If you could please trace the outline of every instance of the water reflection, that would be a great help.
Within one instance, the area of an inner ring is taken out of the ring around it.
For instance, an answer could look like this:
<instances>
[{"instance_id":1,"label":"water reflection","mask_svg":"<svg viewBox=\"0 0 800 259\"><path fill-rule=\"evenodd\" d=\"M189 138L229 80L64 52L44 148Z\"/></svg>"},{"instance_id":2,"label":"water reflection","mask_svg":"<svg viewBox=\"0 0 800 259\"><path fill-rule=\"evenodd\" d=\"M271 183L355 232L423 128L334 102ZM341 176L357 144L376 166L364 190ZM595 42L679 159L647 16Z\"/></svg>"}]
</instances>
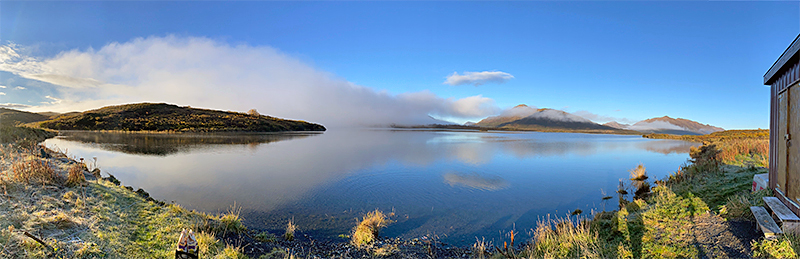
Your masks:
<instances>
[{"instance_id":1,"label":"water reflection","mask_svg":"<svg viewBox=\"0 0 800 259\"><path fill-rule=\"evenodd\" d=\"M508 188L508 182L499 176L493 176L483 175L473 172L471 173L447 173L443 175L444 182L452 186L462 186L478 190L493 191Z\"/></svg>"},{"instance_id":2,"label":"water reflection","mask_svg":"<svg viewBox=\"0 0 800 259\"><path fill-rule=\"evenodd\" d=\"M637 143L640 147L646 150L667 155L670 154L675 154L688 153L691 147L700 145L700 143L687 142L681 141L659 140Z\"/></svg>"},{"instance_id":3,"label":"water reflection","mask_svg":"<svg viewBox=\"0 0 800 259\"><path fill-rule=\"evenodd\" d=\"M278 231L284 227L288 218L294 217L304 232L319 238L333 238L350 230L360 213L378 208L398 213L397 223L386 229L386 235L409 237L430 234L442 235L444 241L456 244L474 242L474 236L494 236L515 226L520 230L532 229L539 217L580 208L585 211L600 207L600 189L613 190L620 179L628 176L626 171L643 162L654 180L667 175L685 160L691 143L669 140L654 140L631 136L548 133L449 132L445 131L330 130L323 134L306 135L286 134L238 137L147 135L108 133L70 133L65 137L47 140L45 144L69 150L71 154L84 157L96 156L102 170L115 174L126 185L144 188L155 198L169 201L173 200L189 208L212 212L224 211L235 202L244 206L245 223L256 228L266 228Z\"/></svg>"},{"instance_id":4,"label":"water reflection","mask_svg":"<svg viewBox=\"0 0 800 259\"><path fill-rule=\"evenodd\" d=\"M61 131L59 137L70 141L76 141L106 150L132 154L165 156L178 153L186 153L195 150L208 149L210 145L249 145L252 149L259 144L263 144L280 141L311 136L322 133L291 132L287 133L190 133L175 134L155 133L129 133L107 132L77 131Z\"/></svg>"}]
</instances>

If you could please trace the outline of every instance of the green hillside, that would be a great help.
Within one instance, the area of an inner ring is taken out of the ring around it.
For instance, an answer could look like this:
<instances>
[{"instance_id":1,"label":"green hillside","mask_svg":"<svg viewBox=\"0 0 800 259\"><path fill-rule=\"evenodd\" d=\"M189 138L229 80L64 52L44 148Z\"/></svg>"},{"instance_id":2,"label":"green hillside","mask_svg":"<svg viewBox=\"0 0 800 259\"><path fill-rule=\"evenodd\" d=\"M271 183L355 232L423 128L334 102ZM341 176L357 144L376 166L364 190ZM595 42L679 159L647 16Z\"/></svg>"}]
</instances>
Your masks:
<instances>
[{"instance_id":1,"label":"green hillside","mask_svg":"<svg viewBox=\"0 0 800 259\"><path fill-rule=\"evenodd\" d=\"M18 124L22 124L26 123L42 121L50 119L50 117L45 115L34 113L4 108L0 108L0 125L12 126Z\"/></svg>"},{"instance_id":2,"label":"green hillside","mask_svg":"<svg viewBox=\"0 0 800 259\"><path fill-rule=\"evenodd\" d=\"M185 132L258 132L299 131L325 131L325 127L321 125L302 121L287 120L263 115L182 107L163 103L140 103L115 106L110 106L77 114L65 114L54 119L42 122L40 127L58 130L109 130L132 131L162 131Z\"/></svg>"}]
</instances>

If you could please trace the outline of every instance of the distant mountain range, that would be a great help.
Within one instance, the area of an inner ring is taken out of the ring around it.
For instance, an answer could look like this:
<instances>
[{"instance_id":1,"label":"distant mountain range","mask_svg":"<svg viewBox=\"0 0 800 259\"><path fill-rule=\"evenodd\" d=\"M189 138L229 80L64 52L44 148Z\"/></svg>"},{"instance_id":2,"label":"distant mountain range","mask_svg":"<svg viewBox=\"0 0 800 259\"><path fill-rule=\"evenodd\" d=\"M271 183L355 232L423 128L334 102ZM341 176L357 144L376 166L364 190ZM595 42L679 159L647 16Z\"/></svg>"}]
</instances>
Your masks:
<instances>
[{"instance_id":1,"label":"distant mountain range","mask_svg":"<svg viewBox=\"0 0 800 259\"><path fill-rule=\"evenodd\" d=\"M680 118L672 118L667 116L640 121L631 125L618 123L614 121L603 124L599 124L585 118L559 110L549 109L537 109L521 104L503 112L499 115L486 118L477 123L465 125L492 128L541 131L593 132L621 133L625 134L638 133L658 133L680 135L701 135L725 130L725 129Z\"/></svg>"}]
</instances>

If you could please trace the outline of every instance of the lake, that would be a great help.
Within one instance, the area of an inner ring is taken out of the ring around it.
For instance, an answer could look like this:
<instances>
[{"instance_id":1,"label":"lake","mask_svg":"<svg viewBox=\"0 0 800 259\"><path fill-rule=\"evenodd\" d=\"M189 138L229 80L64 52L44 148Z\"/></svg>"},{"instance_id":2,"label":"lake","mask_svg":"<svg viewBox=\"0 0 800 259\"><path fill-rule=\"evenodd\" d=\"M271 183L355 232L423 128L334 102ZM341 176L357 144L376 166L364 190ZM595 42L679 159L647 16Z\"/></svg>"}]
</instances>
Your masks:
<instances>
[{"instance_id":1,"label":"lake","mask_svg":"<svg viewBox=\"0 0 800 259\"><path fill-rule=\"evenodd\" d=\"M616 190L620 179L629 179L629 170L643 162L651 179L660 179L677 170L688 158L689 147L698 144L682 141L645 139L639 136L563 133L448 131L370 129L351 129L314 133L241 134L141 134L82 132L62 132L61 136L46 141L45 146L67 152L71 157L83 157L93 165L93 158L104 173L111 173L125 185L146 189L155 199L179 203L186 208L214 213L227 211L234 203L242 208L241 216L248 227L280 235L288 221L293 218L301 233L318 240L336 240L340 234L348 234L365 212L377 209L394 213L396 222L381 232L382 236L412 238L426 235L454 245L470 245L479 237L497 241L514 228L526 238L539 220L555 216L564 217L577 208L585 212L617 209ZM605 203L601 197L615 196Z\"/></svg>"}]
</instances>

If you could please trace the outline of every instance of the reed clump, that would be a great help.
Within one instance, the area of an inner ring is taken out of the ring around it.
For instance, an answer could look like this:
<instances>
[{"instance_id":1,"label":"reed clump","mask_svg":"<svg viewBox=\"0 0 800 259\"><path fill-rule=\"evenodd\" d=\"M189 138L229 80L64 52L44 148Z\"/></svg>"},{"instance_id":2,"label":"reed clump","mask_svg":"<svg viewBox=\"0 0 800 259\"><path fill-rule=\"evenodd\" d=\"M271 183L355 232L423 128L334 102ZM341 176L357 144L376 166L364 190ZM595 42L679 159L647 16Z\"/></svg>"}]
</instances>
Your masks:
<instances>
[{"instance_id":1,"label":"reed clump","mask_svg":"<svg viewBox=\"0 0 800 259\"><path fill-rule=\"evenodd\" d=\"M368 212L354 229L351 238L351 243L359 248L371 245L378 237L380 229L385 227L394 222L394 221L389 218L395 214L393 213L386 214L377 209L374 211Z\"/></svg>"}]
</instances>

